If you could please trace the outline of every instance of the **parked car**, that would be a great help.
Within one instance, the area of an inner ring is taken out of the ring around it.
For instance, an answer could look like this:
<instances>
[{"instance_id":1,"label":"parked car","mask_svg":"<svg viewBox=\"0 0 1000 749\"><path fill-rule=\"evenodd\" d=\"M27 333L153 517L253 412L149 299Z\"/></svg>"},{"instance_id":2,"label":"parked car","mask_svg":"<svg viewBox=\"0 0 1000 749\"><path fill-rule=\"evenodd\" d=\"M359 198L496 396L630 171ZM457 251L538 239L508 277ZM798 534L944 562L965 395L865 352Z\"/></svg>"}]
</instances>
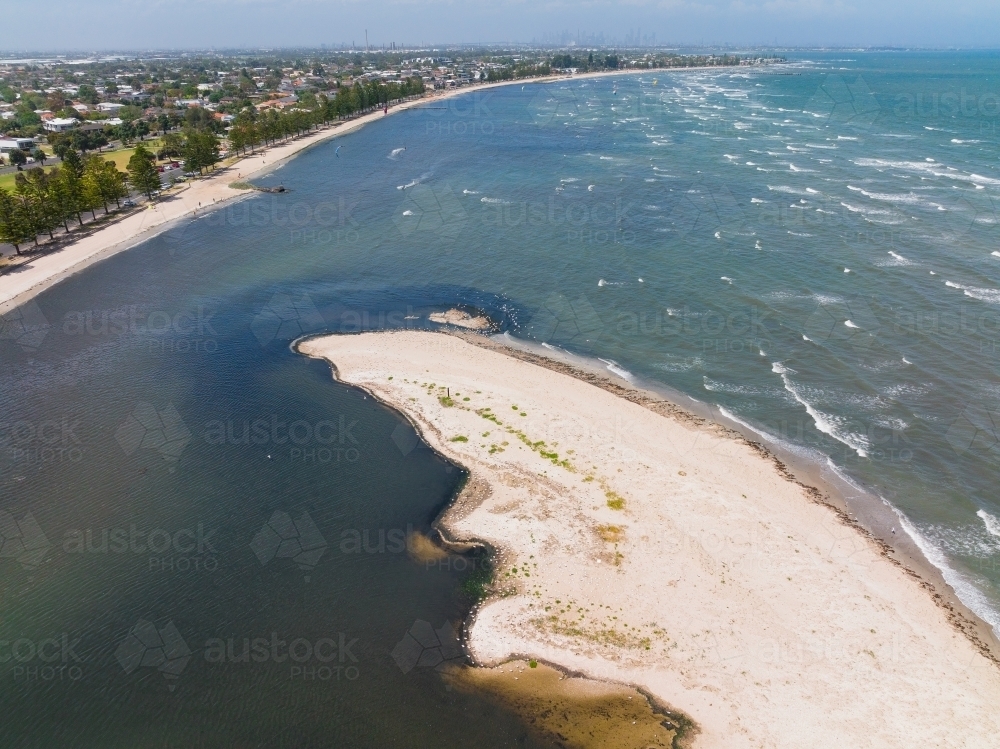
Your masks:
<instances>
[{"instance_id":1,"label":"parked car","mask_svg":"<svg viewBox=\"0 0 1000 749\"><path fill-rule=\"evenodd\" d=\"M128 208L137 206L135 202L129 199L126 200L122 202L123 207L127 207Z\"/></svg>"}]
</instances>

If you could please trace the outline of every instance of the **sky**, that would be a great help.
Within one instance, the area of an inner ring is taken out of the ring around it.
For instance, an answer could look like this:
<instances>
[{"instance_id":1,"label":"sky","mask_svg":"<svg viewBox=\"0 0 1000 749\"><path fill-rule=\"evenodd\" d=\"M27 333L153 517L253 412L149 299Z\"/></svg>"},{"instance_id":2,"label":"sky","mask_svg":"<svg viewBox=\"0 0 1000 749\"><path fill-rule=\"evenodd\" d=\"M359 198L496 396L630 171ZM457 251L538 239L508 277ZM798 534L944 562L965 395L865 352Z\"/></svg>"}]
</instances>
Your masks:
<instances>
[{"instance_id":1,"label":"sky","mask_svg":"<svg viewBox=\"0 0 1000 749\"><path fill-rule=\"evenodd\" d=\"M6 18L24 19L16 24L6 24L0 39L0 50L7 52L44 51L95 51L255 47L336 46L346 43L364 47L366 28L371 45L394 42L404 45L489 42L554 42L603 34L606 41L624 42L629 35L660 44L696 45L1000 47L1000 0L576 0L466 0L136 0L5 0Z\"/></svg>"}]
</instances>

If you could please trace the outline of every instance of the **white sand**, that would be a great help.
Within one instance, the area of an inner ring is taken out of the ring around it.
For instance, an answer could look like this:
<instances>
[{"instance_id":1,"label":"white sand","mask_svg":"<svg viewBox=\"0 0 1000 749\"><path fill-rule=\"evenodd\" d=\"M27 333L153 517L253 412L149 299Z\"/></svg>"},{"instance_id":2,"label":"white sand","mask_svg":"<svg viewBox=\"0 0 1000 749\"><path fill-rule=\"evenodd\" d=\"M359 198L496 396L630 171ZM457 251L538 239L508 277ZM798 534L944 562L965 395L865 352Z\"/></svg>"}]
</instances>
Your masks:
<instances>
[{"instance_id":1,"label":"white sand","mask_svg":"<svg viewBox=\"0 0 1000 749\"><path fill-rule=\"evenodd\" d=\"M496 579L510 594L490 601L477 612L469 639L476 660L493 665L515 655L537 657L595 677L637 685L693 718L701 728L695 747L903 747L996 747L1000 738L1000 670L948 621L947 613L913 577L881 554L878 547L780 473L775 463L721 428L663 416L575 378L446 336L422 331L323 337L302 343L302 352L333 361L342 380L362 387L409 415L435 449L471 470L470 487L443 521L456 537L484 539L503 552L505 562ZM625 503L621 511L608 507L609 498ZM439 401L450 387L452 407ZM494 413L502 426L480 415Z\"/></svg>"}]
</instances>

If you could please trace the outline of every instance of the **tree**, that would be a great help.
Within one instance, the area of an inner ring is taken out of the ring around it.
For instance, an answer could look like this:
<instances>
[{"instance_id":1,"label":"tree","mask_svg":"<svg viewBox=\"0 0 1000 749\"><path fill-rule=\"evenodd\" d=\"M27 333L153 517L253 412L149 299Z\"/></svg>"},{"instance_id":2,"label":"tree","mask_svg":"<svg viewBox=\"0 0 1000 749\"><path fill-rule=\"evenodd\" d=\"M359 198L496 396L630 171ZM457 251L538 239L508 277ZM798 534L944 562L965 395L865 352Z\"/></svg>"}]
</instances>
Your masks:
<instances>
[{"instance_id":1,"label":"tree","mask_svg":"<svg viewBox=\"0 0 1000 749\"><path fill-rule=\"evenodd\" d=\"M179 133L167 133L161 138L162 146L160 152L164 157L181 157L184 146L184 139Z\"/></svg>"},{"instance_id":2,"label":"tree","mask_svg":"<svg viewBox=\"0 0 1000 749\"><path fill-rule=\"evenodd\" d=\"M160 189L160 181L159 174L154 164L154 156L140 144L136 149L128 163L128 178L134 188L151 199L154 192Z\"/></svg>"},{"instance_id":3,"label":"tree","mask_svg":"<svg viewBox=\"0 0 1000 749\"><path fill-rule=\"evenodd\" d=\"M82 222L78 210L82 189L79 180L71 169L55 167L48 175L47 191L44 198L53 218L57 223L61 222L67 232L69 232L68 219L75 214L82 226Z\"/></svg>"},{"instance_id":4,"label":"tree","mask_svg":"<svg viewBox=\"0 0 1000 749\"><path fill-rule=\"evenodd\" d=\"M81 84L78 91L78 96L81 101L91 105L96 105L99 101L99 97L95 87L88 84Z\"/></svg>"},{"instance_id":5,"label":"tree","mask_svg":"<svg viewBox=\"0 0 1000 749\"><path fill-rule=\"evenodd\" d=\"M60 89L48 95L46 102L46 107L53 112L60 112L63 108L67 106L68 101L65 95Z\"/></svg>"},{"instance_id":6,"label":"tree","mask_svg":"<svg viewBox=\"0 0 1000 749\"><path fill-rule=\"evenodd\" d=\"M107 199L102 191L101 176L104 160L96 156L89 156L84 163L84 173L81 181L82 187L81 209L92 211L92 216L96 221L96 207L103 205L106 215L108 212Z\"/></svg>"},{"instance_id":7,"label":"tree","mask_svg":"<svg viewBox=\"0 0 1000 749\"><path fill-rule=\"evenodd\" d=\"M121 207L120 200L126 198L128 194L127 175L117 170L115 163L110 161L105 161L101 169L99 179L102 196L104 200L114 200L119 209Z\"/></svg>"},{"instance_id":8,"label":"tree","mask_svg":"<svg viewBox=\"0 0 1000 749\"><path fill-rule=\"evenodd\" d=\"M25 214L22 197L10 194L7 190L0 188L0 239L13 245L17 254L21 255L20 244L30 240L35 236Z\"/></svg>"},{"instance_id":9,"label":"tree","mask_svg":"<svg viewBox=\"0 0 1000 749\"><path fill-rule=\"evenodd\" d=\"M212 168L219 160L219 146L218 137L212 131L196 131L188 133L184 152L185 162L185 170L190 171L202 171L207 168Z\"/></svg>"},{"instance_id":10,"label":"tree","mask_svg":"<svg viewBox=\"0 0 1000 749\"><path fill-rule=\"evenodd\" d=\"M36 147L32 152L32 158L44 165L44 163L47 157L45 153L40 147Z\"/></svg>"},{"instance_id":11,"label":"tree","mask_svg":"<svg viewBox=\"0 0 1000 749\"><path fill-rule=\"evenodd\" d=\"M41 233L46 233L53 239L53 231L62 219L51 193L52 185L48 174L40 168L34 168L24 172L18 173L15 178L15 188L18 195L22 200L25 219L34 237Z\"/></svg>"},{"instance_id":12,"label":"tree","mask_svg":"<svg viewBox=\"0 0 1000 749\"><path fill-rule=\"evenodd\" d=\"M23 166L27 161L27 155L21 149L15 148L9 152L9 156L8 156L10 164L14 166Z\"/></svg>"},{"instance_id":13,"label":"tree","mask_svg":"<svg viewBox=\"0 0 1000 749\"><path fill-rule=\"evenodd\" d=\"M78 152L72 148L68 148L63 153L62 158L64 167L72 171L78 177L82 177L84 168L83 160Z\"/></svg>"}]
</instances>

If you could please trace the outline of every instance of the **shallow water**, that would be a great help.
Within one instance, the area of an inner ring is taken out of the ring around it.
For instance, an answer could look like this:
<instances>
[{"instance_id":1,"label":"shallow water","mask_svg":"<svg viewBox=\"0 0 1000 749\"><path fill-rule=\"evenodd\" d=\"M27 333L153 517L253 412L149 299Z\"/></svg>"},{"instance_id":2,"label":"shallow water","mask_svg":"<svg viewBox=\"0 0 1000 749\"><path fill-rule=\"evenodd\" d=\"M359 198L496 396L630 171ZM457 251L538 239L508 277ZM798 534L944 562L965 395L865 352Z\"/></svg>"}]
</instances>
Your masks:
<instances>
[{"instance_id":1,"label":"shallow water","mask_svg":"<svg viewBox=\"0 0 1000 749\"><path fill-rule=\"evenodd\" d=\"M20 311L31 331L16 338L10 315L0 344L1 534L27 543L2 549L0 640L21 640L16 659L0 662L11 746L122 746L233 745L509 745L528 740L518 719L485 702L450 692L433 671L434 653L405 672L408 633L416 621L457 622L470 602L459 588L470 570L415 563L400 549L399 534L426 526L458 485L459 473L417 443L399 417L330 380L328 368L290 353L287 343L302 333L417 326L430 310L464 302L490 311L511 334L605 360L616 372L669 386L733 414L811 460L832 466L889 500L965 602L997 627L1000 596L1000 510L994 489L1000 433L996 343L1000 297L998 214L996 55L983 53L813 54L772 71L664 72L472 92L439 108L405 112L304 154L259 181L289 187L285 194L257 195L179 226L50 290ZM299 664L270 654L271 635L321 646ZM102 532L135 527L135 548L101 551ZM243 639L267 638L268 657L239 663ZM279 547L265 525L286 529L276 511L290 513L289 544ZM141 618L158 630L143 647L128 637ZM231 638L234 654L218 657L212 646Z\"/></svg>"}]
</instances>

